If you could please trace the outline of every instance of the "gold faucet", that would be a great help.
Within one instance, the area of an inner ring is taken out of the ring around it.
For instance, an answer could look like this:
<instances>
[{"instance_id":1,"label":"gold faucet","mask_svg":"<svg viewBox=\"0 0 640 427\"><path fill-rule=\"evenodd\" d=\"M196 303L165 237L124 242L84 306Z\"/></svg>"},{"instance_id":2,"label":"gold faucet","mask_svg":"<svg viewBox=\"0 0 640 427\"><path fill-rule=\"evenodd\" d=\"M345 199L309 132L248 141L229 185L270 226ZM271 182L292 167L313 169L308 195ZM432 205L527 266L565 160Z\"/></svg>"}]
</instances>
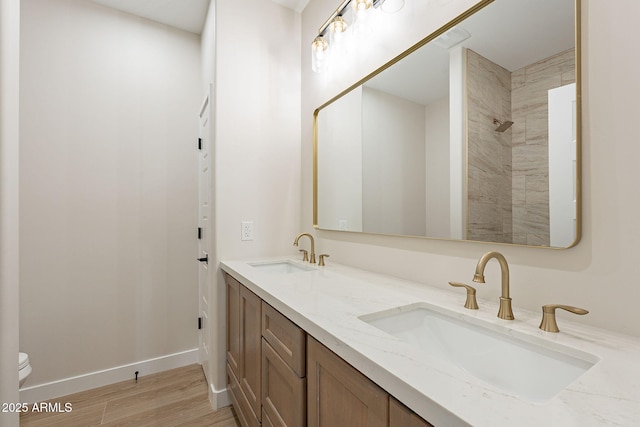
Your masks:
<instances>
[{"instance_id":1,"label":"gold faucet","mask_svg":"<svg viewBox=\"0 0 640 427\"><path fill-rule=\"evenodd\" d=\"M497 317L507 320L513 320L514 316L512 310L511 299L509 295L509 271L508 264L504 256L498 252L492 251L484 254L478 262L473 280L475 283L485 283L484 275L484 271L487 263L490 259L495 258L499 262L501 270L501 293L499 309Z\"/></svg>"},{"instance_id":2,"label":"gold faucet","mask_svg":"<svg viewBox=\"0 0 640 427\"><path fill-rule=\"evenodd\" d=\"M301 237L304 236L308 236L310 240L311 244L311 248L309 258L309 262L314 264L316 263L315 256L315 248L314 239L312 235L308 233L300 233L295 239L293 244L294 246L298 246L298 242Z\"/></svg>"},{"instance_id":3,"label":"gold faucet","mask_svg":"<svg viewBox=\"0 0 640 427\"><path fill-rule=\"evenodd\" d=\"M555 310L558 308L566 310L572 313L580 315L584 315L590 313L586 310L581 308L571 306L556 304L551 304L547 305L543 305L542 308L543 314L541 323L539 326L539 328L547 332L552 332L556 333L560 331L557 325L555 314Z\"/></svg>"},{"instance_id":4,"label":"gold faucet","mask_svg":"<svg viewBox=\"0 0 640 427\"><path fill-rule=\"evenodd\" d=\"M465 304L464 307L468 309L476 310L479 308L477 303L476 294L476 289L471 286L462 283L456 282L449 282L449 285L456 287L464 287L467 291Z\"/></svg>"}]
</instances>

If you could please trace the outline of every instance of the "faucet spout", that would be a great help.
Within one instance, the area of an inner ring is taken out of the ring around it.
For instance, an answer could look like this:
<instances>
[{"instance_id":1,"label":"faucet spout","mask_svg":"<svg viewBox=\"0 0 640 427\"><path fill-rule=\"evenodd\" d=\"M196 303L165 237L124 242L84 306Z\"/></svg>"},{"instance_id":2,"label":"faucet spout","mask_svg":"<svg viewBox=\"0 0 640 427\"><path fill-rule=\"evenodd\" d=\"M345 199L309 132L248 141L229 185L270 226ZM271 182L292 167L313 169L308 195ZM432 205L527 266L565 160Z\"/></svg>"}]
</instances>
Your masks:
<instances>
[{"instance_id":1,"label":"faucet spout","mask_svg":"<svg viewBox=\"0 0 640 427\"><path fill-rule=\"evenodd\" d=\"M295 239L293 243L294 246L298 246L299 240L301 237L305 236L309 237L311 243L311 247L310 251L309 260L310 263L316 263L315 256L315 244L314 239L312 235L308 233L300 233Z\"/></svg>"},{"instance_id":2,"label":"faucet spout","mask_svg":"<svg viewBox=\"0 0 640 427\"><path fill-rule=\"evenodd\" d=\"M512 310L510 294L509 273L508 264L505 257L499 252L492 251L482 255L477 264L474 276L473 281L477 283L485 283L484 272L487 262L492 259L496 259L500 265L501 271L501 289L500 306L498 316L500 318L513 321L514 317Z\"/></svg>"}]
</instances>

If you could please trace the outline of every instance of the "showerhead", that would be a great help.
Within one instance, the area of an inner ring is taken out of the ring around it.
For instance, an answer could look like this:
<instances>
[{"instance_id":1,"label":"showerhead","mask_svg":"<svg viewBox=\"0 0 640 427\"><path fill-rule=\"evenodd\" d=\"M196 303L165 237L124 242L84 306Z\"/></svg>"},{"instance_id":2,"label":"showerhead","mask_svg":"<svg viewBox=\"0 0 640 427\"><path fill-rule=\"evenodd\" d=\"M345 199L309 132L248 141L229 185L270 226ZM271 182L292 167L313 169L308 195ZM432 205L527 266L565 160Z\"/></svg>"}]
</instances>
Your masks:
<instances>
[{"instance_id":1,"label":"showerhead","mask_svg":"<svg viewBox=\"0 0 640 427\"><path fill-rule=\"evenodd\" d=\"M511 121L507 121L503 122L495 118L493 120L493 124L498 126L494 130L498 132L503 132L510 128L513 124L513 122Z\"/></svg>"}]
</instances>

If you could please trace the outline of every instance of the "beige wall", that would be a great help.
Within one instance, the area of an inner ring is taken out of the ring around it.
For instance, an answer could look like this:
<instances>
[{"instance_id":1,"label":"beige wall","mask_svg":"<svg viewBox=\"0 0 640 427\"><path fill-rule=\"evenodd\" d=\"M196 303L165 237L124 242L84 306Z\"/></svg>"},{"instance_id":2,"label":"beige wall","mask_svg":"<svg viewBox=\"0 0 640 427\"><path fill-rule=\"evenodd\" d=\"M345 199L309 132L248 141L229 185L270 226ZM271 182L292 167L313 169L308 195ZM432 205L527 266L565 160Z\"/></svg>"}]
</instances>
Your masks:
<instances>
[{"instance_id":1,"label":"beige wall","mask_svg":"<svg viewBox=\"0 0 640 427\"><path fill-rule=\"evenodd\" d=\"M542 304L557 302L580 306L591 310L589 315L572 320L634 335L640 337L640 313L635 306L640 297L635 268L640 257L640 223L636 220L640 206L640 194L637 190L638 175L637 160L640 156L636 125L638 84L637 77L640 73L640 57L628 54L636 49L634 31L640 11L640 4L634 0L607 2L599 0L582 0L582 35L583 51L582 74L583 123L582 182L583 238L576 247L566 250L552 250L490 244L439 241L318 231L318 249L331 255L331 260L444 288L451 279L470 283L478 257L487 250L498 250L505 254L511 265L511 290L515 309L524 308L539 311ZM353 55L352 61L339 76L316 75L310 71L309 47L317 29L335 8L335 1L311 0L302 16L302 137L303 195L302 214L303 228L310 229L312 216L311 121L313 110L330 98L475 3L471 0L424 2L407 2L404 10L389 18L404 27L390 38L386 26L373 36L370 45ZM496 262L488 267L487 283L478 290L479 298L497 301L499 293L499 274ZM559 313L560 321L570 315ZM384 48L375 48L384 39Z\"/></svg>"},{"instance_id":2,"label":"beige wall","mask_svg":"<svg viewBox=\"0 0 640 427\"><path fill-rule=\"evenodd\" d=\"M298 213L300 202L300 48L299 39L300 27L299 14L273 2L261 0L212 1L216 12L210 12L202 40L205 85L211 81L215 86L213 147L214 161L215 253L209 263L216 266L221 259L257 258L298 252L292 245L295 235L301 231ZM216 327L213 333L215 359L211 365L214 393L226 388L225 289L221 270L214 279L210 318L215 319ZM240 240L241 221L254 221L254 241Z\"/></svg>"},{"instance_id":3,"label":"beige wall","mask_svg":"<svg viewBox=\"0 0 640 427\"><path fill-rule=\"evenodd\" d=\"M20 350L28 353L34 370L27 385L35 385L196 348L197 284L196 248L197 160L198 112L202 98L200 90L200 48L198 36L80 0L34 0L22 2L21 62L20 223Z\"/></svg>"},{"instance_id":4,"label":"beige wall","mask_svg":"<svg viewBox=\"0 0 640 427\"><path fill-rule=\"evenodd\" d=\"M18 354L19 312L18 308L19 292L18 228L19 224L18 200L19 108L19 24L20 2L16 0L0 0L0 379L0 403L19 402L17 360ZM0 416L0 425L10 427L19 425L18 413L1 411Z\"/></svg>"}]
</instances>

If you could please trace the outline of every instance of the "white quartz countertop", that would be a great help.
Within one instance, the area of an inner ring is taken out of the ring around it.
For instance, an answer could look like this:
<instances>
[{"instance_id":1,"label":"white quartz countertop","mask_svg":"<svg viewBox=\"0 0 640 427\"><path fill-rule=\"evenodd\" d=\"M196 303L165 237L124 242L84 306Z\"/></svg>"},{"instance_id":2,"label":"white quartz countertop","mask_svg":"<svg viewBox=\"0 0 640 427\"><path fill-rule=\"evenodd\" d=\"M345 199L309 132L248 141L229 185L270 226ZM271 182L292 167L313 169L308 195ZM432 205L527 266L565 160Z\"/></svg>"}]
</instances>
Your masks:
<instances>
[{"instance_id":1,"label":"white quartz countertop","mask_svg":"<svg viewBox=\"0 0 640 427\"><path fill-rule=\"evenodd\" d=\"M221 268L415 412L436 426L587 426L640 426L640 339L583 325L563 318L558 319L560 333L548 333L538 329L541 313L518 309L518 301L513 301L514 321L508 321L497 318L498 302L478 300L480 310L468 310L463 307L465 299L464 289L447 290L339 265L332 262L324 267L313 266L311 271L282 274L264 271L250 265L258 261L288 260L299 265L311 266L307 263L283 257L255 260L222 261ZM435 359L416 348L360 320L360 316L420 302L424 302L450 311L461 318L475 317L481 322L508 327L514 334L530 336L545 340L551 347L560 345L599 359L595 365L548 402L533 403L502 391L452 364Z\"/></svg>"}]
</instances>

